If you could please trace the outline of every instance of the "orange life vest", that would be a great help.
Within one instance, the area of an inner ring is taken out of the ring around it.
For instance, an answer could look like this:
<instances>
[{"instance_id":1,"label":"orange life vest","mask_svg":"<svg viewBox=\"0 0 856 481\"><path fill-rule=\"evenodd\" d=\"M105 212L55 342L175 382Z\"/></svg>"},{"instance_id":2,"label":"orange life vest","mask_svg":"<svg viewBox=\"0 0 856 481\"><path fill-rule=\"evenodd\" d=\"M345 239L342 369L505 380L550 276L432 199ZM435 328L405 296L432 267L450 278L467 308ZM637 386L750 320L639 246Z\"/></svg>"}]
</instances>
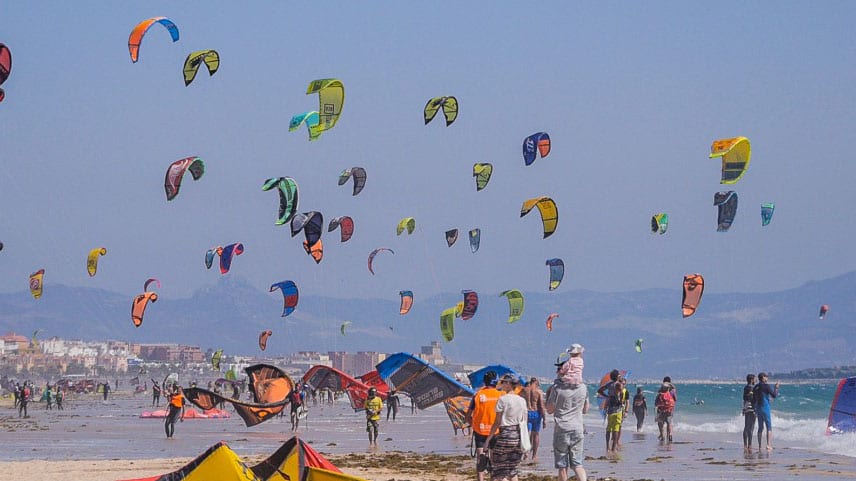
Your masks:
<instances>
[{"instance_id":1,"label":"orange life vest","mask_svg":"<svg viewBox=\"0 0 856 481\"><path fill-rule=\"evenodd\" d=\"M494 387L484 387L474 394L474 406L472 414L472 428L475 433L486 436L490 434L491 428L496 418L496 414L495 407L498 400L504 393L498 390Z\"/></svg>"},{"instance_id":2,"label":"orange life vest","mask_svg":"<svg viewBox=\"0 0 856 481\"><path fill-rule=\"evenodd\" d=\"M176 408L180 409L183 405L183 393L179 392L170 397L170 402L169 400L170 405Z\"/></svg>"}]
</instances>

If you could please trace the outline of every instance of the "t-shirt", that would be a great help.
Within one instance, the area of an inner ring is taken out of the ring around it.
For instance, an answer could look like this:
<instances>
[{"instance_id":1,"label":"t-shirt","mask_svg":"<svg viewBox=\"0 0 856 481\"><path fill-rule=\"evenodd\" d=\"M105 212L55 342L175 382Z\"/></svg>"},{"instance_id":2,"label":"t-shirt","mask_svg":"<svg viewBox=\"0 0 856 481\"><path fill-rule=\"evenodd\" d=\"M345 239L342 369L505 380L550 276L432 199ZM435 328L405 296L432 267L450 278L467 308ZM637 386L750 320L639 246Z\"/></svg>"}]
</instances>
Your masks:
<instances>
[{"instance_id":1,"label":"t-shirt","mask_svg":"<svg viewBox=\"0 0 856 481\"><path fill-rule=\"evenodd\" d=\"M584 429L583 422L583 415L582 411L588 395L587 387L583 384L574 389L564 385L556 385L550 388L547 397L547 404L555 405L554 416L556 429L567 432L572 431L582 433Z\"/></svg>"},{"instance_id":2,"label":"t-shirt","mask_svg":"<svg viewBox=\"0 0 856 481\"><path fill-rule=\"evenodd\" d=\"M367 419L372 421L376 421L380 420L380 413L383 407L383 404L381 398L377 396L374 396L366 401L365 405L366 411L366 415Z\"/></svg>"},{"instance_id":3,"label":"t-shirt","mask_svg":"<svg viewBox=\"0 0 856 481\"><path fill-rule=\"evenodd\" d=\"M500 426L512 426L528 420L528 412L525 399L518 395L511 394L500 397L496 404L496 414L501 418Z\"/></svg>"}]
</instances>

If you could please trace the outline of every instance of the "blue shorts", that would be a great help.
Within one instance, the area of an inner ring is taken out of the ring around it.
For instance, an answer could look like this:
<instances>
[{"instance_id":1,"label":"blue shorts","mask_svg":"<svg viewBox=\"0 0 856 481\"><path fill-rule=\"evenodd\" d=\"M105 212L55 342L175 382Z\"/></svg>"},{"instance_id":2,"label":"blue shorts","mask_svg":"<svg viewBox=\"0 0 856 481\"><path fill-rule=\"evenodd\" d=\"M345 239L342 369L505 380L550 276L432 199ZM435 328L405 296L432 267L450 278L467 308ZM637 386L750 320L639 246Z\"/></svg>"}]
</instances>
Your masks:
<instances>
[{"instance_id":1,"label":"blue shorts","mask_svg":"<svg viewBox=\"0 0 856 481\"><path fill-rule=\"evenodd\" d=\"M528 411L528 428L529 432L540 432L543 424L543 418L538 411Z\"/></svg>"},{"instance_id":2,"label":"blue shorts","mask_svg":"<svg viewBox=\"0 0 856 481\"><path fill-rule=\"evenodd\" d=\"M772 430L771 425L771 412L768 410L762 410L756 410L756 416L758 424L758 429L759 433L763 430L765 425L768 432Z\"/></svg>"}]
</instances>

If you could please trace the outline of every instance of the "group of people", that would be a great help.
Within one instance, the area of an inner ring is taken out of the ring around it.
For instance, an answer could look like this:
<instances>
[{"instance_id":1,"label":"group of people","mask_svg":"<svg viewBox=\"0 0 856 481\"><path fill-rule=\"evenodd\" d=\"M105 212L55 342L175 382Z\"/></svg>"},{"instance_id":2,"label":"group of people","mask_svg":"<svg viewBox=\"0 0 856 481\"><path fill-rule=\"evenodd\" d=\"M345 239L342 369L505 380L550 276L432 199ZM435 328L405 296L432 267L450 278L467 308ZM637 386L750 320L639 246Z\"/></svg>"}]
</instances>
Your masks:
<instances>
[{"instance_id":1,"label":"group of people","mask_svg":"<svg viewBox=\"0 0 856 481\"><path fill-rule=\"evenodd\" d=\"M757 436L759 452L762 446L762 435L766 427L766 450L772 451L772 440L771 411L770 399L778 397L779 382L772 387L768 383L768 375L762 371L757 377L758 383L755 383L756 379L754 374L747 374L743 394L743 404L742 411L744 418L743 442L745 451L751 454L753 433L756 421L758 425Z\"/></svg>"}]
</instances>

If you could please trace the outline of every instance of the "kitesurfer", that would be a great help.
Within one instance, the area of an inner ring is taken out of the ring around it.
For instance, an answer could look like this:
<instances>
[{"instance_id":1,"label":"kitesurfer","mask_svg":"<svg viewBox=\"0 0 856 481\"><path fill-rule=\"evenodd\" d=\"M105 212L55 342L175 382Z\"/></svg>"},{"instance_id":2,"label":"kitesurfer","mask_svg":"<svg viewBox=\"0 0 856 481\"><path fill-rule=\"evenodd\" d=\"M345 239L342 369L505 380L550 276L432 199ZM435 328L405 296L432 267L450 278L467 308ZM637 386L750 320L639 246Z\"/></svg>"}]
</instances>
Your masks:
<instances>
[{"instance_id":1,"label":"kitesurfer","mask_svg":"<svg viewBox=\"0 0 856 481\"><path fill-rule=\"evenodd\" d=\"M399 409L400 403L400 399L395 390L392 390L389 394L387 401L387 420L388 422L391 413L393 421L395 421Z\"/></svg>"},{"instance_id":2,"label":"kitesurfer","mask_svg":"<svg viewBox=\"0 0 856 481\"><path fill-rule=\"evenodd\" d=\"M184 417L185 409L185 398L180 387L176 384L175 384L169 397L168 412L165 421L165 430L167 438L172 438L174 434L175 422L177 417L181 423Z\"/></svg>"},{"instance_id":3,"label":"kitesurfer","mask_svg":"<svg viewBox=\"0 0 856 481\"><path fill-rule=\"evenodd\" d=\"M633 412L637 422L637 433L641 431L645 416L648 410L647 402L645 397L643 391L642 387L637 387L637 392L634 397L633 402Z\"/></svg>"},{"instance_id":4,"label":"kitesurfer","mask_svg":"<svg viewBox=\"0 0 856 481\"><path fill-rule=\"evenodd\" d=\"M467 411L466 418L472 429L474 442L476 449L476 468L478 481L484 481L489 468L490 461L489 456L485 454L487 447L486 442L496 418L496 404L503 393L496 388L497 380L496 371L490 370L483 375L483 387L474 394Z\"/></svg>"},{"instance_id":5,"label":"kitesurfer","mask_svg":"<svg viewBox=\"0 0 856 481\"><path fill-rule=\"evenodd\" d=\"M20 398L18 407L19 413L19 417L29 418L27 410L27 406L31 393L30 387L26 381L21 390Z\"/></svg>"},{"instance_id":6,"label":"kitesurfer","mask_svg":"<svg viewBox=\"0 0 856 481\"><path fill-rule=\"evenodd\" d=\"M752 439L755 426L756 416L754 406L753 390L755 383L755 374L747 374L742 398L743 402L742 411L744 418L743 442L745 451L751 454L752 448Z\"/></svg>"},{"instance_id":7,"label":"kitesurfer","mask_svg":"<svg viewBox=\"0 0 856 481\"><path fill-rule=\"evenodd\" d=\"M377 389L373 387L369 388L367 398L365 403L366 419L366 429L368 433L370 444L376 446L377 444L378 430L378 423L380 419L380 414L383 409L383 403L381 398L377 394Z\"/></svg>"},{"instance_id":8,"label":"kitesurfer","mask_svg":"<svg viewBox=\"0 0 856 481\"><path fill-rule=\"evenodd\" d=\"M757 433L760 452L762 439L761 436L766 425L767 434L766 439L767 444L766 448L769 452L773 449L772 444L771 409L770 402L770 398L776 398L778 395L779 382L772 389L767 382L768 378L766 373L762 372L758 374L758 384L753 387L753 404L758 424L758 431Z\"/></svg>"},{"instance_id":9,"label":"kitesurfer","mask_svg":"<svg viewBox=\"0 0 856 481\"><path fill-rule=\"evenodd\" d=\"M159 406L159 403L161 395L161 388L156 380L152 379L153 383L152 396L152 406Z\"/></svg>"},{"instance_id":10,"label":"kitesurfer","mask_svg":"<svg viewBox=\"0 0 856 481\"><path fill-rule=\"evenodd\" d=\"M110 386L109 382L105 382L103 385L103 399L105 402L108 398L108 395L110 390Z\"/></svg>"}]
</instances>

